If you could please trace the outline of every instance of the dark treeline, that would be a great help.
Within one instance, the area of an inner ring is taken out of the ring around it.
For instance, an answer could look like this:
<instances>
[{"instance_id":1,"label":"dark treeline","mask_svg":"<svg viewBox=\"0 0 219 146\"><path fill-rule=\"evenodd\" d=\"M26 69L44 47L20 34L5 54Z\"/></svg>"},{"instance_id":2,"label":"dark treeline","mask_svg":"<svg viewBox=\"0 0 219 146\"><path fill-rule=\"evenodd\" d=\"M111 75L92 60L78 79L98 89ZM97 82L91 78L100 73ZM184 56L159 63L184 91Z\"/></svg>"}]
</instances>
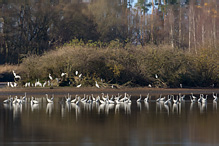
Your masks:
<instances>
[{"instance_id":1,"label":"dark treeline","mask_svg":"<svg viewBox=\"0 0 219 146\"><path fill-rule=\"evenodd\" d=\"M97 42L98 46L109 44L111 41L116 40L125 45L127 42L136 45L140 45L144 46L148 44L152 44L159 45L168 44L172 47L182 49L192 53L197 53L200 48L207 46L217 48L219 29L218 0L199 1L195 0L153 0L155 1L139 0L136 4L131 0L0 0L0 64L9 63L20 63L22 59L29 55L34 54L40 55L47 51L60 46L76 38L85 42Z\"/></svg>"}]
</instances>

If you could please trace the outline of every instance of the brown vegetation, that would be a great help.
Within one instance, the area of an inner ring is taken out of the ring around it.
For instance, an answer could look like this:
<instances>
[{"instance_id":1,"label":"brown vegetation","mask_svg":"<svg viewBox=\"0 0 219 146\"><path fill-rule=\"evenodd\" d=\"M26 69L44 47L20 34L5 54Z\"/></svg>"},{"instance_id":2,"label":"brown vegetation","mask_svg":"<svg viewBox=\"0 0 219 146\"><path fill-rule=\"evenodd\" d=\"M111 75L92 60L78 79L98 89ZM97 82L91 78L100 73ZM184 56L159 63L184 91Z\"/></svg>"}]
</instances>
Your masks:
<instances>
[{"instance_id":1,"label":"brown vegetation","mask_svg":"<svg viewBox=\"0 0 219 146\"><path fill-rule=\"evenodd\" d=\"M18 65L14 65L7 64L3 65L0 65L0 74L6 73L10 73L11 72L12 74L12 70L18 70L19 66Z\"/></svg>"},{"instance_id":2,"label":"brown vegetation","mask_svg":"<svg viewBox=\"0 0 219 146\"><path fill-rule=\"evenodd\" d=\"M75 85L80 83L84 86L94 85L96 80L103 83L120 85L141 86L146 86L150 84L155 87L177 87L181 84L184 86L200 86L209 87L214 84L217 87L219 80L218 74L219 70L219 53L218 49L204 48L199 49L198 54L185 52L178 49L174 49L170 46L144 46L146 47L139 46L115 47L120 45L119 44L109 45L109 47L102 48L96 47L87 47L92 45L83 44L82 47L80 41L77 43L71 43L52 51L48 52L41 56L31 56L25 59L21 65L21 69L23 72L24 79L29 80L41 79L46 80L48 79L48 74L51 73L53 77L58 77L59 79L62 72L67 72L67 79L71 81ZM84 76L79 80L76 79L74 74L77 69ZM158 79L154 78L156 73L158 75ZM78 42L74 40L73 42Z\"/></svg>"}]
</instances>

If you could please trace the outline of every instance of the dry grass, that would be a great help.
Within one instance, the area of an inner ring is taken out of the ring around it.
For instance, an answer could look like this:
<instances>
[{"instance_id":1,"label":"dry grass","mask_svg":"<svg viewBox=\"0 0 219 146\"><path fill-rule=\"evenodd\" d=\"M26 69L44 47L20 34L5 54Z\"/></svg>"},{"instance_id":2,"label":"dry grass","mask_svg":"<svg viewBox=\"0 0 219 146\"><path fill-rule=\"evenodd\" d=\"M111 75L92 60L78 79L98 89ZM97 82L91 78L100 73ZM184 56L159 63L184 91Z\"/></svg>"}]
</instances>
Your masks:
<instances>
[{"instance_id":1,"label":"dry grass","mask_svg":"<svg viewBox=\"0 0 219 146\"><path fill-rule=\"evenodd\" d=\"M14 71L18 70L19 66L18 65L14 65L6 64L4 65L0 65L0 74L5 73L9 73L13 71L11 70L16 70Z\"/></svg>"}]
</instances>

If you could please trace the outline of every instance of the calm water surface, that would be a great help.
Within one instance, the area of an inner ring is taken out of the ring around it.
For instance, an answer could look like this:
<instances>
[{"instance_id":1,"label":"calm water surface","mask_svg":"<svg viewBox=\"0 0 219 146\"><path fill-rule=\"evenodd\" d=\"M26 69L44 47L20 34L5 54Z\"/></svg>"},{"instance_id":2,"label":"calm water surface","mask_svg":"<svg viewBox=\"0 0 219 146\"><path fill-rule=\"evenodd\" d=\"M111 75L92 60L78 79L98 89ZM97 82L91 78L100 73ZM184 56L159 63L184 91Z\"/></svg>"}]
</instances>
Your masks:
<instances>
[{"instance_id":1,"label":"calm water surface","mask_svg":"<svg viewBox=\"0 0 219 146\"><path fill-rule=\"evenodd\" d=\"M207 104L196 103L192 104L188 99L181 103L176 105L172 104L166 105L162 103L158 103L152 100L147 103L143 101L138 104L133 96L131 104L118 104L112 105L106 104L90 103L69 104L65 103L63 98L55 98L54 103L47 103L45 98L37 98L41 103L32 105L28 102L20 105L18 104L2 104L3 99L0 99L0 145L83 145L134 145L180 145L219 145L219 112L217 108L217 103L209 99Z\"/></svg>"}]
</instances>

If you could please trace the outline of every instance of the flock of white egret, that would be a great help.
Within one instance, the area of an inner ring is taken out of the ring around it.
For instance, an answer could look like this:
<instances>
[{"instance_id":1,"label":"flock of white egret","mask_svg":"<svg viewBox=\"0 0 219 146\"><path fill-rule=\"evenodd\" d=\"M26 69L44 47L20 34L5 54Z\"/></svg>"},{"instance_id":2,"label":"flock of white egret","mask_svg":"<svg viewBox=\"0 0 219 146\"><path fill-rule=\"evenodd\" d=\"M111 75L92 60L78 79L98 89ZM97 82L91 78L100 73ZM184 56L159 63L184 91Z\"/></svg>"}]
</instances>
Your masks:
<instances>
[{"instance_id":1,"label":"flock of white egret","mask_svg":"<svg viewBox=\"0 0 219 146\"><path fill-rule=\"evenodd\" d=\"M110 95L108 94L101 93L101 95L94 96L93 94L89 95L84 94L84 96L74 95L76 96L72 98L72 97L68 92L68 95L63 98L60 102L61 103L73 103L77 105L81 103L86 103L93 104L91 103L108 104L119 104L126 103L131 104L134 100L135 99L131 100L131 95L127 94L129 93L124 93L124 96L121 94L108 96ZM178 94L180 95L170 95L164 96L160 95L160 97L155 100L151 100L151 95L150 97L149 93L143 98L141 94L140 95L138 99L136 99L137 104L138 103L142 101L147 102L151 101L155 101L158 103L162 103L165 105L174 104L178 104L185 101L185 95L181 95L181 93ZM17 96L12 97L11 95L6 99L2 102L5 104L21 104L29 102L32 104L38 104L42 103L43 100L38 100L41 98L35 98L31 95L28 99L25 91L24 96L20 96L20 98ZM192 93L191 92L190 98L190 102L193 103L197 102L199 103L206 104L208 99L208 95L200 94L199 98L197 97ZM45 98L48 103L53 103L54 101L54 93L50 99L47 93L45 96L40 99ZM213 102L217 102L218 98L217 95L218 94L213 92L212 96L213 98Z\"/></svg>"},{"instance_id":2,"label":"flock of white egret","mask_svg":"<svg viewBox=\"0 0 219 146\"><path fill-rule=\"evenodd\" d=\"M140 94L139 98L133 97L128 93L113 95L106 94L102 93L99 95L94 96L93 94L87 95L85 94L81 96L77 95L73 97L69 94L63 97L57 97L54 102L54 93L50 97L46 93L44 97L38 97L28 96L25 92L24 96L19 96L21 97L16 96L12 97L11 95L3 101L3 106L8 109L13 110L14 116L18 115L22 113L23 106L25 110L29 105L32 112L36 110L40 110L44 106L46 102L46 114L51 116L55 104L56 106L60 105L60 109L61 117L65 116L67 112L70 112L73 108L75 111L76 119L81 112L81 108L84 110L90 111L97 110L98 114L103 113L108 114L114 111L116 115L121 111L127 114L131 114L131 107L132 103L137 103L137 108L141 110L142 109L141 104L143 102L148 112L149 110L149 105L155 103L156 103L156 113L160 111L161 113L164 109L169 114L172 110L172 113L176 113L181 114L181 109L185 106L185 102L190 103L190 110L192 111L194 103L198 103L198 107L200 108L200 112L204 112L207 108L207 104L208 96L200 93L199 98L192 94L190 96L190 100L185 99L185 95L172 95L164 96L160 95L160 97L152 100L149 93L144 97ZM217 93L213 93L213 109L217 109Z\"/></svg>"},{"instance_id":3,"label":"flock of white egret","mask_svg":"<svg viewBox=\"0 0 219 146\"><path fill-rule=\"evenodd\" d=\"M68 74L66 73L61 73L60 77L62 77L60 78L53 78L51 74L49 72L48 79L50 79L43 82L43 83L39 81L41 80L37 79L35 80L37 81L30 83L32 82L26 82L24 85L24 87L44 87L48 86L49 87L53 86L52 80L53 81L55 80L57 83L58 85L61 79L62 78ZM17 81L20 81L21 80L21 76L17 75L13 69L12 73L13 71L14 78L14 82L8 82L7 85L9 87L13 87L11 88L18 87L18 85ZM77 71L75 71L75 76L77 76L80 80L82 77L82 73L78 74L80 73ZM95 81L95 86L98 88L100 88L99 83L98 85L97 81ZM79 88L83 85L81 84L76 85L77 88ZM69 84L70 86L70 83Z\"/></svg>"}]
</instances>

